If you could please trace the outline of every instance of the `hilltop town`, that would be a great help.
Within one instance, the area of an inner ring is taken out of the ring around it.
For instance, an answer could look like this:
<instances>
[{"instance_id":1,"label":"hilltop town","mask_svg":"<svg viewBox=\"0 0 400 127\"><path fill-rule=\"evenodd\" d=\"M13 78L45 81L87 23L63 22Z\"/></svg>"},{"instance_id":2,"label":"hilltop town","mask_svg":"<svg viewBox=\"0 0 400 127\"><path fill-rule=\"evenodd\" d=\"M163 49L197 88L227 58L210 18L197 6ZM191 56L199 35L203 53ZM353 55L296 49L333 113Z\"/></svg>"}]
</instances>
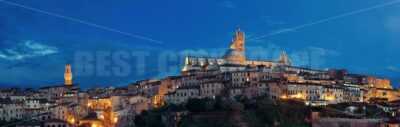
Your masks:
<instances>
[{"instance_id":1,"label":"hilltop town","mask_svg":"<svg viewBox=\"0 0 400 127\"><path fill-rule=\"evenodd\" d=\"M238 29L235 33L228 51L219 58L195 57L187 56L183 67L179 76L168 76L162 79L146 79L131 83L124 87L93 88L86 90L81 90L78 84L74 84L73 80L72 65L66 64L64 74L65 82L61 85L48 86L37 89L27 89L13 88L0 90L0 126L34 127L70 127L74 126L103 127L160 126L170 127L185 126L317 126L370 126L368 127L399 125L396 118L400 111L400 91L393 87L389 79L379 78L373 75L352 74L345 70L338 70L334 69L320 70L292 66L292 62L287 54L283 51L277 60L269 61L246 60L245 33Z\"/></svg>"}]
</instances>

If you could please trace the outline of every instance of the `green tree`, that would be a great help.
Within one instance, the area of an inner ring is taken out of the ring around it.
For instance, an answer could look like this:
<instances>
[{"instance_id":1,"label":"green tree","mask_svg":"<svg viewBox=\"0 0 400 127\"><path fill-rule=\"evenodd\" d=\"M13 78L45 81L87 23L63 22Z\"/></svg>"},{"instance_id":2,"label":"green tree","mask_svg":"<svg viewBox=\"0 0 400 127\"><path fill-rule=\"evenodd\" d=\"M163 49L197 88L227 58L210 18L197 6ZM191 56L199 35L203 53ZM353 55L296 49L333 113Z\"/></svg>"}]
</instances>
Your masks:
<instances>
[{"instance_id":1,"label":"green tree","mask_svg":"<svg viewBox=\"0 0 400 127\"><path fill-rule=\"evenodd\" d=\"M206 104L205 100L196 98L190 98L192 99L188 99L188 100L185 107L186 107L186 109L192 112L201 112L205 111L205 102Z\"/></svg>"}]
</instances>

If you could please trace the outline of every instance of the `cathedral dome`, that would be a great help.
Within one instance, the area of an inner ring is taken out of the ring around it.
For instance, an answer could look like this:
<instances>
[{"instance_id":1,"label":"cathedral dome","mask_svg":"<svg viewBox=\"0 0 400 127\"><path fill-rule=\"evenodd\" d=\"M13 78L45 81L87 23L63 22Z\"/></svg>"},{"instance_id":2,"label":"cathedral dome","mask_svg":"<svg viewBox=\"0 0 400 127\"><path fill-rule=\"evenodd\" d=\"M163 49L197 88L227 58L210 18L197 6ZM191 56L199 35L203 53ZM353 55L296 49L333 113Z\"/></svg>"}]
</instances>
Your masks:
<instances>
[{"instance_id":1,"label":"cathedral dome","mask_svg":"<svg viewBox=\"0 0 400 127\"><path fill-rule=\"evenodd\" d=\"M237 50L233 49L229 49L223 56L223 58L230 60L237 61L245 61L241 59L245 58L244 57L244 56L243 52L241 52Z\"/></svg>"},{"instance_id":2,"label":"cathedral dome","mask_svg":"<svg viewBox=\"0 0 400 127\"><path fill-rule=\"evenodd\" d=\"M226 52L223 57L226 58L230 57L234 57L237 56L235 57L243 56L243 54L239 51L234 49L230 49L227 51Z\"/></svg>"}]
</instances>

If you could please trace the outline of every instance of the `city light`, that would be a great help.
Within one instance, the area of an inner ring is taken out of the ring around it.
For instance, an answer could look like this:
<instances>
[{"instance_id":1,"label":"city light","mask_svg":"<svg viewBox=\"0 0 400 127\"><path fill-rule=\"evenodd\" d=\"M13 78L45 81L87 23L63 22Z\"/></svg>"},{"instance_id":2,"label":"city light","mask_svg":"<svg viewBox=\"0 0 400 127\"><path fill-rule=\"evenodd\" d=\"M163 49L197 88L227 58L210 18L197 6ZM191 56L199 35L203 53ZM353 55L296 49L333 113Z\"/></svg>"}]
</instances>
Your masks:
<instances>
[{"instance_id":1,"label":"city light","mask_svg":"<svg viewBox=\"0 0 400 127\"><path fill-rule=\"evenodd\" d=\"M75 123L75 119L73 118L72 117L70 121L72 125L73 124Z\"/></svg>"},{"instance_id":2,"label":"city light","mask_svg":"<svg viewBox=\"0 0 400 127\"><path fill-rule=\"evenodd\" d=\"M117 123L118 119L116 116L113 120L114 123Z\"/></svg>"},{"instance_id":3,"label":"city light","mask_svg":"<svg viewBox=\"0 0 400 127\"><path fill-rule=\"evenodd\" d=\"M330 101L335 100L335 97L326 97L325 100Z\"/></svg>"}]
</instances>

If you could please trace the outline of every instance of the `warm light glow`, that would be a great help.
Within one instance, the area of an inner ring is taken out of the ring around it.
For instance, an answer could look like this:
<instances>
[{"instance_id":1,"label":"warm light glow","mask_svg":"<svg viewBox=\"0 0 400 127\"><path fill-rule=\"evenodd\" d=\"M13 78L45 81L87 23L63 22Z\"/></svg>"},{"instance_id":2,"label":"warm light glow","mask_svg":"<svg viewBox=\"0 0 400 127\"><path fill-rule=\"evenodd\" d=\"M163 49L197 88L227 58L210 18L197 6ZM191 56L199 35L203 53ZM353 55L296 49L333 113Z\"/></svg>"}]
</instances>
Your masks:
<instances>
[{"instance_id":1,"label":"warm light glow","mask_svg":"<svg viewBox=\"0 0 400 127\"><path fill-rule=\"evenodd\" d=\"M75 119L73 118L72 117L70 121L72 124L75 123Z\"/></svg>"},{"instance_id":2,"label":"warm light glow","mask_svg":"<svg viewBox=\"0 0 400 127\"><path fill-rule=\"evenodd\" d=\"M302 95L301 94L297 94L296 97L297 98L302 98Z\"/></svg>"},{"instance_id":3,"label":"warm light glow","mask_svg":"<svg viewBox=\"0 0 400 127\"><path fill-rule=\"evenodd\" d=\"M326 97L325 100L331 101L336 99L333 97Z\"/></svg>"},{"instance_id":4,"label":"warm light glow","mask_svg":"<svg viewBox=\"0 0 400 127\"><path fill-rule=\"evenodd\" d=\"M100 115L100 117L99 115L100 119L104 120L102 119L104 119L104 115Z\"/></svg>"},{"instance_id":5,"label":"warm light glow","mask_svg":"<svg viewBox=\"0 0 400 127\"><path fill-rule=\"evenodd\" d=\"M302 97L302 95L301 94L297 94L295 95L291 95L288 97L292 98L296 98L301 99Z\"/></svg>"},{"instance_id":6,"label":"warm light glow","mask_svg":"<svg viewBox=\"0 0 400 127\"><path fill-rule=\"evenodd\" d=\"M97 125L96 124L92 124L92 126L90 127L97 127Z\"/></svg>"},{"instance_id":7,"label":"warm light glow","mask_svg":"<svg viewBox=\"0 0 400 127\"><path fill-rule=\"evenodd\" d=\"M285 95L283 95L279 98L283 99L287 99L287 96Z\"/></svg>"},{"instance_id":8,"label":"warm light glow","mask_svg":"<svg viewBox=\"0 0 400 127\"><path fill-rule=\"evenodd\" d=\"M87 106L90 107L91 105L91 103L88 103Z\"/></svg>"},{"instance_id":9,"label":"warm light glow","mask_svg":"<svg viewBox=\"0 0 400 127\"><path fill-rule=\"evenodd\" d=\"M117 123L118 119L116 116L113 120L114 123Z\"/></svg>"}]
</instances>

